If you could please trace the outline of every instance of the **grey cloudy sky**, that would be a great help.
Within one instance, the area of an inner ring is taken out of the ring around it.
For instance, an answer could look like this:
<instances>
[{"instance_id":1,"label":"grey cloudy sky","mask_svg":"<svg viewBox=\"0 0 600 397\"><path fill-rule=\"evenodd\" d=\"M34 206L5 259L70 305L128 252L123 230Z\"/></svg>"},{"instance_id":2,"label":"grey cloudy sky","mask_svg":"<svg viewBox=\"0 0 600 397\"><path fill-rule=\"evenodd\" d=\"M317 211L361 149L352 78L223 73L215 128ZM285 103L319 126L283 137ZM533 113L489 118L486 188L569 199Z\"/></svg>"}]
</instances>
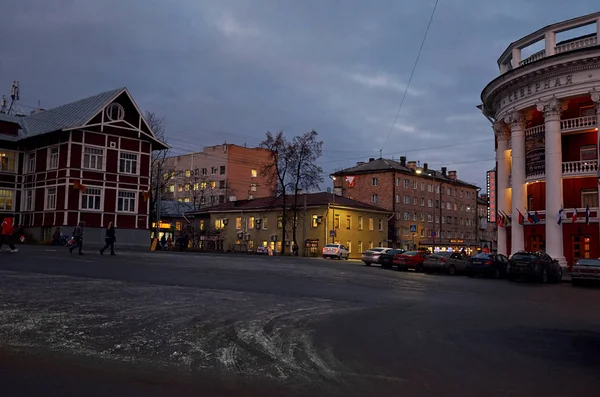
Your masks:
<instances>
[{"instance_id":1,"label":"grey cloudy sky","mask_svg":"<svg viewBox=\"0 0 600 397\"><path fill-rule=\"evenodd\" d=\"M579 0L568 4L562 0L441 0L409 92L389 141L386 142L435 0L258 0L166 1L146 0L61 0L47 1L21 0L2 5L0 15L0 93L8 94L12 80L20 80L23 110L38 103L47 108L121 86L127 86L142 109L156 112L167 120L169 142L177 154L223 142L256 145L267 131L283 130L290 136L315 128L325 142L322 164L326 174L378 155L381 148L385 157L405 156L437 168L444 166L458 170L459 178L484 186L486 170L493 167L493 135L489 122L476 110L482 88L498 74L496 60L509 43L545 25L599 10L597 0Z\"/></svg>"}]
</instances>

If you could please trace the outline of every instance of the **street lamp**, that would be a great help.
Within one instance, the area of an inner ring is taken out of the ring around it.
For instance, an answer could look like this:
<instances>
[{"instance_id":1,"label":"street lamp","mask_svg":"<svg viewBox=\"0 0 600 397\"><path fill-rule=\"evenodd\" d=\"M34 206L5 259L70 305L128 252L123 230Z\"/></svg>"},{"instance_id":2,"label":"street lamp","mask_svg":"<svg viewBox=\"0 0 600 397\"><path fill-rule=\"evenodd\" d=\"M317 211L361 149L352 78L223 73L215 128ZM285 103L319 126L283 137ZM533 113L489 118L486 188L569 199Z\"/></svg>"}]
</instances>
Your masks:
<instances>
[{"instance_id":1,"label":"street lamp","mask_svg":"<svg viewBox=\"0 0 600 397\"><path fill-rule=\"evenodd\" d=\"M328 175L332 181L332 197L333 201L332 206L332 228L330 232L330 233L333 245L335 242L335 184L336 176L332 175Z\"/></svg>"}]
</instances>

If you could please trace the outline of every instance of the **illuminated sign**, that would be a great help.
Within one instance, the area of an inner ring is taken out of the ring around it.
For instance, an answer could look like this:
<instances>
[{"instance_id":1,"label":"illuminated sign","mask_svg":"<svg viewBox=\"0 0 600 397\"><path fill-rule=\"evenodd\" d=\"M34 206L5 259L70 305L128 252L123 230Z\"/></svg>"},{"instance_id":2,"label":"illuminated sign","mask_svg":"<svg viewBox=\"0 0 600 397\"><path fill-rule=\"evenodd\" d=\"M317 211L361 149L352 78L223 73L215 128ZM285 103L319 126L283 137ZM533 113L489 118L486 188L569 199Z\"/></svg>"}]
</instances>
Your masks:
<instances>
[{"instance_id":1,"label":"illuminated sign","mask_svg":"<svg viewBox=\"0 0 600 397\"><path fill-rule=\"evenodd\" d=\"M160 229L169 229L173 226L170 223L160 222ZM156 222L153 222L152 224L152 228L156 228Z\"/></svg>"},{"instance_id":2,"label":"illuminated sign","mask_svg":"<svg viewBox=\"0 0 600 397\"><path fill-rule=\"evenodd\" d=\"M458 239L450 239L450 243L453 244L459 244L464 243L464 240Z\"/></svg>"},{"instance_id":3,"label":"illuminated sign","mask_svg":"<svg viewBox=\"0 0 600 397\"><path fill-rule=\"evenodd\" d=\"M487 172L486 181L486 188L488 200L487 218L488 222L496 222L496 178L496 171L492 170Z\"/></svg>"}]
</instances>

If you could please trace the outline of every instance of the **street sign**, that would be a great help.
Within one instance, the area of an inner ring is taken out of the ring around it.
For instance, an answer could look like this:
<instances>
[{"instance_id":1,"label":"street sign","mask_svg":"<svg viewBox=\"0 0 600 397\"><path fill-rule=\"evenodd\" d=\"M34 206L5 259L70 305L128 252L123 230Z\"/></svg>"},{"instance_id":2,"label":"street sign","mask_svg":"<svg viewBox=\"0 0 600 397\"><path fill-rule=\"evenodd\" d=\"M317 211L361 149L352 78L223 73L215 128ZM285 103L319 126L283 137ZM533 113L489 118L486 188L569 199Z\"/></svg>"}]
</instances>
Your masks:
<instances>
[{"instance_id":1,"label":"street sign","mask_svg":"<svg viewBox=\"0 0 600 397\"><path fill-rule=\"evenodd\" d=\"M417 231L417 225L411 224L410 227L410 232L412 233L416 233Z\"/></svg>"},{"instance_id":2,"label":"street sign","mask_svg":"<svg viewBox=\"0 0 600 397\"><path fill-rule=\"evenodd\" d=\"M335 237L335 230L330 230L330 237Z\"/></svg>"}]
</instances>

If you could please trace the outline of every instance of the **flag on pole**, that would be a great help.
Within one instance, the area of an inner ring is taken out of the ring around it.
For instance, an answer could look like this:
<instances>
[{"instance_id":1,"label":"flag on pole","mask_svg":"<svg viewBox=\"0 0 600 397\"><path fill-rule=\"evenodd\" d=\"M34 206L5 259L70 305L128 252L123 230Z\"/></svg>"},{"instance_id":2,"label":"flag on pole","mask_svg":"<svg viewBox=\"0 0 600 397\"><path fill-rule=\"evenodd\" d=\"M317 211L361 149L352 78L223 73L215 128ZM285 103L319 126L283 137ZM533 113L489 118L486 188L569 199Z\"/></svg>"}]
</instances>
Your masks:
<instances>
[{"instance_id":1,"label":"flag on pole","mask_svg":"<svg viewBox=\"0 0 600 397\"><path fill-rule=\"evenodd\" d=\"M537 212L537 209L534 213L534 223L536 224L540 222L540 220L539 216Z\"/></svg>"},{"instance_id":2,"label":"flag on pole","mask_svg":"<svg viewBox=\"0 0 600 397\"><path fill-rule=\"evenodd\" d=\"M532 215L529 211L525 211L527 212L527 220L528 222L533 224L534 222L534 217Z\"/></svg>"},{"instance_id":3,"label":"flag on pole","mask_svg":"<svg viewBox=\"0 0 600 397\"><path fill-rule=\"evenodd\" d=\"M564 209L562 207L558 212L558 225L561 225L562 223L562 214Z\"/></svg>"},{"instance_id":4,"label":"flag on pole","mask_svg":"<svg viewBox=\"0 0 600 397\"><path fill-rule=\"evenodd\" d=\"M586 225L589 225L590 217L590 213L589 204L586 204L586 211L585 213Z\"/></svg>"},{"instance_id":5,"label":"flag on pole","mask_svg":"<svg viewBox=\"0 0 600 397\"><path fill-rule=\"evenodd\" d=\"M572 223L576 223L578 219L578 213L577 208L574 208L574 213L572 217Z\"/></svg>"},{"instance_id":6,"label":"flag on pole","mask_svg":"<svg viewBox=\"0 0 600 397\"><path fill-rule=\"evenodd\" d=\"M505 221L506 225L506 226L510 226L512 222L512 220L511 216L510 216L505 213L504 214L506 222Z\"/></svg>"},{"instance_id":7,"label":"flag on pole","mask_svg":"<svg viewBox=\"0 0 600 397\"><path fill-rule=\"evenodd\" d=\"M518 222L521 226L522 225L525 223L525 218L523 214L517 209L518 215L519 213Z\"/></svg>"}]
</instances>

